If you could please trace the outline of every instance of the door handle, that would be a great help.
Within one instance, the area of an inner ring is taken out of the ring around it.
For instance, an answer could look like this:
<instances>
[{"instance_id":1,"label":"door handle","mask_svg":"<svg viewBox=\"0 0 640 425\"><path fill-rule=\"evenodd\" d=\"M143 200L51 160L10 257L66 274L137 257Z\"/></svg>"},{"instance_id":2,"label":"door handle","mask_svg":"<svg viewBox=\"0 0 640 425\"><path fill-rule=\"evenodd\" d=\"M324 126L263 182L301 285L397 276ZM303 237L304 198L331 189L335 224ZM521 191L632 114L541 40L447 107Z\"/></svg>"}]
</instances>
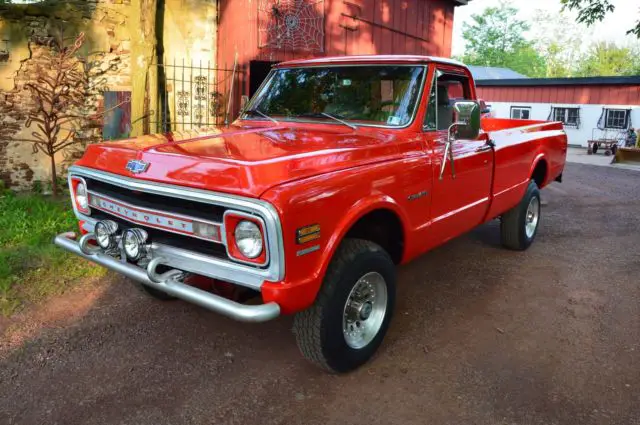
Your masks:
<instances>
[{"instance_id":1,"label":"door handle","mask_svg":"<svg viewBox=\"0 0 640 425\"><path fill-rule=\"evenodd\" d=\"M478 148L474 151L478 153L485 152L492 150L493 148L491 145L487 144L482 146Z\"/></svg>"}]
</instances>

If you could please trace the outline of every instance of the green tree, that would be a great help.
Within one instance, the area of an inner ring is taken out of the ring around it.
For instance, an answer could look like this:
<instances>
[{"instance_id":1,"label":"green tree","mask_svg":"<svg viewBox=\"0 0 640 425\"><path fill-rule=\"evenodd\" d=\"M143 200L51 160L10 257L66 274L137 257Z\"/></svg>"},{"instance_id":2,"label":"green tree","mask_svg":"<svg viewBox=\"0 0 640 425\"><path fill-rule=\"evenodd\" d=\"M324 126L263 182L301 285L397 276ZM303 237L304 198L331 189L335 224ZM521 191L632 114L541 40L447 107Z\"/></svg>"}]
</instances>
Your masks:
<instances>
[{"instance_id":1,"label":"green tree","mask_svg":"<svg viewBox=\"0 0 640 425\"><path fill-rule=\"evenodd\" d=\"M499 6L486 8L481 14L472 15L472 22L463 24L463 37L466 42L466 50L462 60L468 64L473 65L501 67L506 67L530 77L540 77L545 75L546 69L545 60L535 48L532 42L526 40L524 35L531 27L524 21L517 19L517 9L503 3Z\"/></svg>"},{"instance_id":2,"label":"green tree","mask_svg":"<svg viewBox=\"0 0 640 425\"><path fill-rule=\"evenodd\" d=\"M584 23L589 26L597 22L601 22L607 14L613 12L616 6L609 0L560 0L563 7L563 9L574 10L578 11L577 22ZM629 29L627 33L630 34L634 34L640 39L640 19L638 19L634 28Z\"/></svg>"},{"instance_id":3,"label":"green tree","mask_svg":"<svg viewBox=\"0 0 640 425\"><path fill-rule=\"evenodd\" d=\"M536 46L536 48L545 59L546 65L546 69L545 76L549 78L561 78L574 76L582 45L582 29L569 17L565 13L555 14L550 13L543 10L536 10L533 20L533 28L530 34Z\"/></svg>"},{"instance_id":4,"label":"green tree","mask_svg":"<svg viewBox=\"0 0 640 425\"><path fill-rule=\"evenodd\" d=\"M584 56L579 60L576 72L576 76L586 77L595 76L614 76L635 75L640 74L640 51L636 48L619 47L613 43L602 42L592 45Z\"/></svg>"}]
</instances>

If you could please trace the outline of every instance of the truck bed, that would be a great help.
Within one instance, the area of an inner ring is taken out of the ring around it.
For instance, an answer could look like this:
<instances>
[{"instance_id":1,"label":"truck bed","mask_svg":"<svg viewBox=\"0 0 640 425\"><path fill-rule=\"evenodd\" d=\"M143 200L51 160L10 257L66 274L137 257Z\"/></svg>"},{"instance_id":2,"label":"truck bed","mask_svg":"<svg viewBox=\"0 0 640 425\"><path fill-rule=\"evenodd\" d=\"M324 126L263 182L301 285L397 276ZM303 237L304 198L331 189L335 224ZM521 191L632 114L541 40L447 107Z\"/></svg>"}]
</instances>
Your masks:
<instances>
[{"instance_id":1,"label":"truck bed","mask_svg":"<svg viewBox=\"0 0 640 425\"><path fill-rule=\"evenodd\" d=\"M541 188L553 181L562 173L565 163L567 148L567 140L561 122L490 118L481 119L481 127L488 135L495 145L495 161L493 199L490 214L496 215L514 205L521 199L534 169L540 161L544 161L544 175L537 182ZM522 165L531 164L531 169Z\"/></svg>"}]
</instances>

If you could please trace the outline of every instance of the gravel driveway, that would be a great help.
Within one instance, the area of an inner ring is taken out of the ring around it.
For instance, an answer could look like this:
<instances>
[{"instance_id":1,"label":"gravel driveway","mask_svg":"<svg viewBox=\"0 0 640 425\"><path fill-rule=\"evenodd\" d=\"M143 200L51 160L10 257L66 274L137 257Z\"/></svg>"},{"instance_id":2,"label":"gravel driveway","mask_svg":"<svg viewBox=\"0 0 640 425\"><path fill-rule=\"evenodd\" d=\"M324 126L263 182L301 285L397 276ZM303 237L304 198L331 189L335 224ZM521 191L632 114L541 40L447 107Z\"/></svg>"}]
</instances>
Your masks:
<instances>
[{"instance_id":1,"label":"gravel driveway","mask_svg":"<svg viewBox=\"0 0 640 425\"><path fill-rule=\"evenodd\" d=\"M543 223L536 243L525 254L500 249L497 222L490 223L400 269L397 314L379 354L365 368L345 376L327 375L302 360L290 331L291 317L259 325L239 324L183 302L162 303L145 296L138 288L117 277L111 277L96 289L68 295L52 302L32 325L23 324L23 341L5 333L0 351L0 423L9 424L314 424L640 424L640 173L603 167L568 164L564 183L544 190Z\"/></svg>"}]
</instances>

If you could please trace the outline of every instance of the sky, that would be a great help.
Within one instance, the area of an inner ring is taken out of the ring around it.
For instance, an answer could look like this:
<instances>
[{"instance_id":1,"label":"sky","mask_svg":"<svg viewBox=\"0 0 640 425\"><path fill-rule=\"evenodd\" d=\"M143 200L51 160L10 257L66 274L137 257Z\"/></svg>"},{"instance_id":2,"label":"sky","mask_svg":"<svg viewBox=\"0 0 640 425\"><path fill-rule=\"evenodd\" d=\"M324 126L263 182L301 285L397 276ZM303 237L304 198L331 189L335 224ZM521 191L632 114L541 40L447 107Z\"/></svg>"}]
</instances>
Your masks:
<instances>
[{"instance_id":1,"label":"sky","mask_svg":"<svg viewBox=\"0 0 640 425\"><path fill-rule=\"evenodd\" d=\"M616 10L607 16L604 21L584 30L585 37L583 46L587 46L593 42L600 41L613 41L620 45L628 45L632 43L637 43L637 38L625 35L627 30L632 28L635 22L640 16L640 2L636 0L613 0L612 3L616 6ZM453 56L462 55L464 51L464 41L462 37L463 22L471 22L471 15L480 13L488 7L500 5L501 0L471 0L468 5L455 8L453 43ZM535 15L536 11L541 9L553 13L559 13L561 8L560 0L510 0L509 4L520 10L519 18L529 22ZM568 12L571 17L575 19L576 13Z\"/></svg>"}]
</instances>

